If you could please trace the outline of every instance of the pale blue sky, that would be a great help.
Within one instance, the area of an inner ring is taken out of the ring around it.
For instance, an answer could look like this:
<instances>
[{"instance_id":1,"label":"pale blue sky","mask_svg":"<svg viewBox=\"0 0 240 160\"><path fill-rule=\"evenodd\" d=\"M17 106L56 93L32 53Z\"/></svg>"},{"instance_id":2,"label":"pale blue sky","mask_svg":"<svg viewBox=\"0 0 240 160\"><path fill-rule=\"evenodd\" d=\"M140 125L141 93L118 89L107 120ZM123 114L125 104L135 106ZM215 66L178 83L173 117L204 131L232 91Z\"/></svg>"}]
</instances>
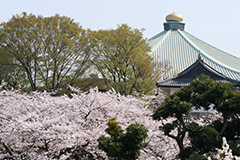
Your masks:
<instances>
[{"instance_id":1,"label":"pale blue sky","mask_svg":"<svg viewBox=\"0 0 240 160\"><path fill-rule=\"evenodd\" d=\"M145 27L144 36L146 38L150 38L163 30L163 25L166 16L174 11L182 15L184 20L186 31L204 41L220 49L238 57L240 57L240 0L201 0L197 1L191 0L0 0L1 4L0 11L0 22L5 22L11 19L12 15L19 14L23 12L32 13L36 15L51 16L58 14L70 17L80 24L84 28L89 28L93 30L116 28L118 24L126 23L131 27L140 29Z\"/></svg>"}]
</instances>

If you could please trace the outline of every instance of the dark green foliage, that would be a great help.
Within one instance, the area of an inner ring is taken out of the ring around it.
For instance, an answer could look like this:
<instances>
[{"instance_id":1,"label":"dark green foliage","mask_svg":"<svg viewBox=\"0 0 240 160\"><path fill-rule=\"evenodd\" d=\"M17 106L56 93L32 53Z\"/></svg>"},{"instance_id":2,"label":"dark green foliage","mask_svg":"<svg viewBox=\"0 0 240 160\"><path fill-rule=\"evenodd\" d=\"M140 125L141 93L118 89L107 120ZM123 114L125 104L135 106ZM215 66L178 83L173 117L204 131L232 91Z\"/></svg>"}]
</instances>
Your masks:
<instances>
[{"instance_id":1,"label":"dark green foliage","mask_svg":"<svg viewBox=\"0 0 240 160\"><path fill-rule=\"evenodd\" d=\"M230 146L230 147L232 150L233 155L240 156L240 146L239 148L240 144L240 140L239 139L237 140L229 140L228 142Z\"/></svg>"},{"instance_id":2,"label":"dark green foliage","mask_svg":"<svg viewBox=\"0 0 240 160\"><path fill-rule=\"evenodd\" d=\"M222 143L222 139L219 135L217 131L213 128L209 126L200 126L196 123L192 122L194 123L189 124L188 129L189 133L189 137L192 145L192 151L193 151L198 154L203 154L209 152L215 151L215 148L221 148Z\"/></svg>"},{"instance_id":3,"label":"dark green foliage","mask_svg":"<svg viewBox=\"0 0 240 160\"><path fill-rule=\"evenodd\" d=\"M240 134L240 119L236 117L232 117L235 119L233 119L230 121L229 121L225 131L222 136L227 138L225 139L227 139L231 149L232 149L233 154L237 156L240 156L240 147L239 149L240 142L239 138ZM219 132L220 132L222 127L223 127L223 123L219 120L214 122L210 125L212 126Z\"/></svg>"},{"instance_id":4,"label":"dark green foliage","mask_svg":"<svg viewBox=\"0 0 240 160\"><path fill-rule=\"evenodd\" d=\"M216 82L209 77L204 75L200 76L202 77L198 77L191 82L190 85L183 87L171 95L166 98L164 103L156 109L153 115L153 119L158 120L169 118L175 118L176 120L171 123L164 124L162 127L158 128L163 131L165 135L176 140L180 151L178 157L182 160L184 160L191 157L191 154L195 154L197 157L191 158L193 159L199 157L196 155L202 155L206 153L213 152L217 148L221 148L221 137L226 137L228 141L232 141L230 146L231 146L236 155L240 154L238 147L239 142L238 141L240 131L238 126L240 125L239 115L240 111L240 91L233 92L233 87L230 83ZM210 104L218 112L222 114L222 117L208 126L200 126L196 123L192 123L187 126L186 122L184 121L184 117L189 115L193 108L199 109L202 107L207 110L211 109L210 108ZM189 136L191 142L191 146L189 147L184 146L183 140L187 132ZM173 130L177 131L177 133L173 134Z\"/></svg>"},{"instance_id":5,"label":"dark green foliage","mask_svg":"<svg viewBox=\"0 0 240 160\"><path fill-rule=\"evenodd\" d=\"M98 143L99 141L98 147L106 153L109 158L114 158L118 160L133 160L137 159L140 154L140 150L146 147L147 147L147 143L142 142L147 138L147 134L148 130L141 124L133 124L129 125L126 129L126 133L123 132L123 131L116 121L115 122L116 118L111 118L108 123L108 127L105 131L111 136L107 137L103 135L98 138Z\"/></svg>"},{"instance_id":6,"label":"dark green foliage","mask_svg":"<svg viewBox=\"0 0 240 160\"><path fill-rule=\"evenodd\" d=\"M223 137L226 137L227 140L238 140L240 135L240 119L235 117L235 118L228 122L228 124L224 133L223 132ZM221 131L221 129L223 126L222 122L218 120L219 121L215 121L210 125L213 127L219 132Z\"/></svg>"},{"instance_id":7,"label":"dark green foliage","mask_svg":"<svg viewBox=\"0 0 240 160\"><path fill-rule=\"evenodd\" d=\"M181 101L181 97L177 96L178 91L177 91L172 95L170 96L165 99L165 103L156 110L153 115L153 119L158 120L160 120L162 118L175 117L182 118L183 113L184 114L188 114L191 110L193 106L192 104L186 101L182 100Z\"/></svg>"},{"instance_id":8,"label":"dark green foliage","mask_svg":"<svg viewBox=\"0 0 240 160\"><path fill-rule=\"evenodd\" d=\"M153 119L158 120L164 119L172 117L174 117L178 120L173 121L172 123L168 123L158 128L164 132L164 134L174 139L177 143L180 150L178 157L181 159L185 159L184 158L188 152L184 147L183 142L184 138L186 134L187 130L184 120L184 116L189 114L191 112L193 105L189 100L191 95L190 92L189 88L185 87L183 87L183 88L177 91L173 94L165 99L165 103L158 108L156 110L153 115ZM178 134L177 135L171 134L171 131L175 130L176 128L178 132Z\"/></svg>"},{"instance_id":9,"label":"dark green foliage","mask_svg":"<svg viewBox=\"0 0 240 160\"><path fill-rule=\"evenodd\" d=\"M12 65L14 64L14 60L13 57L11 57L5 49L0 46L0 81L0 85L3 80L6 83L4 87L4 89L19 89L25 86L26 84L26 80L25 82L26 77L23 70L16 65Z\"/></svg>"},{"instance_id":10,"label":"dark green foliage","mask_svg":"<svg viewBox=\"0 0 240 160\"><path fill-rule=\"evenodd\" d=\"M178 121L173 121L172 123L168 123L163 126L160 126L159 129L163 131L165 135L169 135L169 133L177 127L178 127Z\"/></svg>"},{"instance_id":11,"label":"dark green foliage","mask_svg":"<svg viewBox=\"0 0 240 160\"><path fill-rule=\"evenodd\" d=\"M186 159L188 160L208 160L208 158L202 155L192 155L188 158Z\"/></svg>"},{"instance_id":12,"label":"dark green foliage","mask_svg":"<svg viewBox=\"0 0 240 160\"><path fill-rule=\"evenodd\" d=\"M91 88L95 88L97 86L99 90L100 91L104 92L109 90L109 88L107 88L106 82L104 80L94 76L91 76L87 78L84 78L77 80L74 86L78 87L79 88L83 91L84 91L84 92L89 90Z\"/></svg>"}]
</instances>

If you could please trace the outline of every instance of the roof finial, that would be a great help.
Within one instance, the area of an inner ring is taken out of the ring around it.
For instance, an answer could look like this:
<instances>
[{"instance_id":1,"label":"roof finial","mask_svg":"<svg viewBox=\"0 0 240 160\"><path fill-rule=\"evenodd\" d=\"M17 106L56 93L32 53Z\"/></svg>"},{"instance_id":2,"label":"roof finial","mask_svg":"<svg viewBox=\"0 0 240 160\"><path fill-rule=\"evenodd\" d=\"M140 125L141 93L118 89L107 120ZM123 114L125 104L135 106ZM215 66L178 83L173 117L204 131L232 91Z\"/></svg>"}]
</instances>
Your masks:
<instances>
[{"instance_id":1,"label":"roof finial","mask_svg":"<svg viewBox=\"0 0 240 160\"><path fill-rule=\"evenodd\" d=\"M203 59L201 57L201 51L199 49L198 57L198 61L203 61Z\"/></svg>"},{"instance_id":2,"label":"roof finial","mask_svg":"<svg viewBox=\"0 0 240 160\"><path fill-rule=\"evenodd\" d=\"M167 16L166 15L166 19L167 23L169 21L175 21L182 22L183 21L183 17L175 12L172 13Z\"/></svg>"}]
</instances>

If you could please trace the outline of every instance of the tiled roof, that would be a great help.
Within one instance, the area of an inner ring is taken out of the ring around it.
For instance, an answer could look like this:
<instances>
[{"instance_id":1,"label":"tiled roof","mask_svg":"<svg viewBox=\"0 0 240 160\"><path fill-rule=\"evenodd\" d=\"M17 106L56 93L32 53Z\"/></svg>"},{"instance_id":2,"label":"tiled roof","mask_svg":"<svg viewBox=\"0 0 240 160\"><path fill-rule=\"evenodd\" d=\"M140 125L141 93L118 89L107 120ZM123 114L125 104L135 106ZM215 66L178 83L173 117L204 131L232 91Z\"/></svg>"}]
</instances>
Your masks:
<instances>
[{"instance_id":1,"label":"tiled roof","mask_svg":"<svg viewBox=\"0 0 240 160\"><path fill-rule=\"evenodd\" d=\"M198 60L185 70L174 77L170 79L159 82L157 84L158 87L163 87L180 88L181 86L185 86L191 83L192 80L199 76L203 74L210 76L210 78L218 82L226 82L230 83L234 86L236 87L240 87L240 81L231 79L215 70L215 69L206 64L202 59L201 59L200 54Z\"/></svg>"},{"instance_id":2,"label":"tiled roof","mask_svg":"<svg viewBox=\"0 0 240 160\"><path fill-rule=\"evenodd\" d=\"M169 72L170 76L176 75L176 73L180 73L194 63L198 59L198 55L200 54L205 63L219 72L231 79L240 80L240 58L236 57L214 47L204 42L190 34L184 31L177 29L173 30L164 31L160 33L148 40L149 45L152 47L152 53L148 53L153 57L155 62L165 63L165 62L170 64L171 71Z\"/></svg>"}]
</instances>

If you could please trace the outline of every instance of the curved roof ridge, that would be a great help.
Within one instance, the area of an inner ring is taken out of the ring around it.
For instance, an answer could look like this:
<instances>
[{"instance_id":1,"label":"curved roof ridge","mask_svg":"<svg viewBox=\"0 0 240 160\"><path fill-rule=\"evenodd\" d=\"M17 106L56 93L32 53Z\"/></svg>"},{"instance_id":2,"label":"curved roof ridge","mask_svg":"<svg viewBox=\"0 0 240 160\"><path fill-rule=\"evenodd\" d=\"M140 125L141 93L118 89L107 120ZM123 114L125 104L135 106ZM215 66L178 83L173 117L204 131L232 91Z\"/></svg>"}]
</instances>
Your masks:
<instances>
[{"instance_id":1,"label":"curved roof ridge","mask_svg":"<svg viewBox=\"0 0 240 160\"><path fill-rule=\"evenodd\" d=\"M156 39L163 35L163 34L167 32L165 31L163 31L159 33L158 34L148 39L147 41L151 41Z\"/></svg>"},{"instance_id":2,"label":"curved roof ridge","mask_svg":"<svg viewBox=\"0 0 240 160\"><path fill-rule=\"evenodd\" d=\"M181 77L187 74L191 71L191 68L195 68L196 66L200 64L202 66L208 71L213 73L218 76L222 78L226 78L230 79L232 78L229 78L220 72L216 70L212 67L206 63L204 61L201 57L201 52L199 55L199 58L191 65L183 71L177 75L177 77Z\"/></svg>"},{"instance_id":3,"label":"curved roof ridge","mask_svg":"<svg viewBox=\"0 0 240 160\"><path fill-rule=\"evenodd\" d=\"M201 49L196 45L188 38L181 32L184 32L178 29L177 31L179 32L179 33L187 43L191 45L195 50L200 51Z\"/></svg>"},{"instance_id":4,"label":"curved roof ridge","mask_svg":"<svg viewBox=\"0 0 240 160\"><path fill-rule=\"evenodd\" d=\"M235 73L239 74L240 72L238 71L235 70L237 69L231 69L231 67L226 67L222 65L221 65L210 58L204 54L202 54L204 57L205 58L212 62L213 63L217 65L219 65L227 70L228 70ZM210 66L210 65L209 64L209 66Z\"/></svg>"},{"instance_id":5,"label":"curved roof ridge","mask_svg":"<svg viewBox=\"0 0 240 160\"><path fill-rule=\"evenodd\" d=\"M192 80L193 80L195 76L200 76L200 74L204 74L217 81L222 82L228 82L235 86L239 87L240 85L240 81L230 78L227 76L216 70L212 67L206 63L204 61L201 57L202 54L200 52L199 57L192 65L191 65L183 71L177 75L169 79L162 81L156 83L158 87L170 87L177 88L190 84ZM193 74L197 72L200 73L199 75ZM203 69L200 68L202 67Z\"/></svg>"},{"instance_id":6,"label":"curved roof ridge","mask_svg":"<svg viewBox=\"0 0 240 160\"><path fill-rule=\"evenodd\" d=\"M227 56L231 56L240 60L240 58L231 54L227 52L212 45L206 42L205 42L202 40L189 33L185 31L183 32L186 33L191 36L198 40L199 41L203 42L204 44L208 45L208 46L220 51L223 53L229 55Z\"/></svg>"},{"instance_id":7,"label":"curved roof ridge","mask_svg":"<svg viewBox=\"0 0 240 160\"><path fill-rule=\"evenodd\" d=\"M149 39L148 41L151 41L156 39L163 35L163 36L151 49L151 50L155 50L155 48L157 48L166 38L169 34L170 34L171 30L167 31L165 31L161 32L155 36Z\"/></svg>"},{"instance_id":8,"label":"curved roof ridge","mask_svg":"<svg viewBox=\"0 0 240 160\"><path fill-rule=\"evenodd\" d=\"M211 56L206 53L192 41L185 35L183 34L186 33L192 36L192 35L186 32L187 31L182 31L178 30L178 32L182 35L185 40L189 42L189 44L190 44L203 55L210 60L216 64L220 65L221 66L226 69L233 71L233 72L240 73L240 71L234 68L228 66L224 64L215 58ZM193 36L193 37L207 45L216 49L218 48L214 47L211 45ZM227 53L219 49L217 49L224 53L230 55L230 54ZM231 55L231 56L235 57L236 58L235 56Z\"/></svg>"}]
</instances>

